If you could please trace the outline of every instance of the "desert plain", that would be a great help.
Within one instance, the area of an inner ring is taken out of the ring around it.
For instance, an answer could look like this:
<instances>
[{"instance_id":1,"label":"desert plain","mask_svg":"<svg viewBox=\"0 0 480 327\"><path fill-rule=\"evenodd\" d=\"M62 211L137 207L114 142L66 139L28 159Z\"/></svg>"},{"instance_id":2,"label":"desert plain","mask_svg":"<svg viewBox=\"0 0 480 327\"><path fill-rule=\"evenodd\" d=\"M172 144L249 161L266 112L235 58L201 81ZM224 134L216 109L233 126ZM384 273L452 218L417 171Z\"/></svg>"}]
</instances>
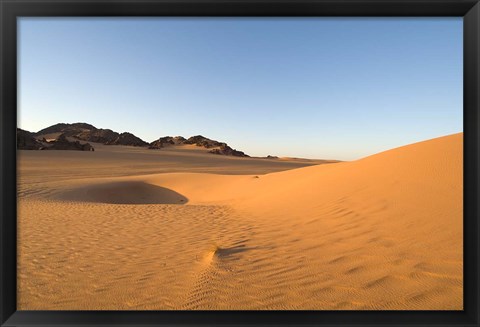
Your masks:
<instances>
[{"instance_id":1,"label":"desert plain","mask_svg":"<svg viewBox=\"0 0 480 327\"><path fill-rule=\"evenodd\" d=\"M155 150L120 145L108 146L94 143L95 151L18 151L18 310L423 310L463 310L463 134L459 133L408 145L349 162L334 162L285 158L242 158L214 155L199 147L184 145Z\"/></svg>"}]
</instances>

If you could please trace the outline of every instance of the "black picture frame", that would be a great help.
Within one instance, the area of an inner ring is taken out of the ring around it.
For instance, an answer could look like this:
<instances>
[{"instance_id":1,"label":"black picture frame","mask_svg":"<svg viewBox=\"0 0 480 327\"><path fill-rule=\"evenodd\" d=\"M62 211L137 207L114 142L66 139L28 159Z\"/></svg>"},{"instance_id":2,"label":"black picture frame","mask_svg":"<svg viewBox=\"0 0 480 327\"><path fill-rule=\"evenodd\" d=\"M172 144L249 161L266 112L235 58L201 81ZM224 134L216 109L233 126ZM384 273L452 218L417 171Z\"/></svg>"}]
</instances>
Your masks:
<instances>
[{"instance_id":1,"label":"black picture frame","mask_svg":"<svg viewBox=\"0 0 480 327\"><path fill-rule=\"evenodd\" d=\"M0 0L1 39L0 140L0 210L1 214L0 249L0 326L111 326L115 325L128 326L207 325L211 326L248 325L398 325L436 326L443 325L479 326L480 319L479 308L479 200L480 74L480 4L476 0L241 0L64 0ZM16 142L17 102L17 18L29 16L237 16L443 16L463 16L464 30L464 311L459 311L16 311Z\"/></svg>"}]
</instances>

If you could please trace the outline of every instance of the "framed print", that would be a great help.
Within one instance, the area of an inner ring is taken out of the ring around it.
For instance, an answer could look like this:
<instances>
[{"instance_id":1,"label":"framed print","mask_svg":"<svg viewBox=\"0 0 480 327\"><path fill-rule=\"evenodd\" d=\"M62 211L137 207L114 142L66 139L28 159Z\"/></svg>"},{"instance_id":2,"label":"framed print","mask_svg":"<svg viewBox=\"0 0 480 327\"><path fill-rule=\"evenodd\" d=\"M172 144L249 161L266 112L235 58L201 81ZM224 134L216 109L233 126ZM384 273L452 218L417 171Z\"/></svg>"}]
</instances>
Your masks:
<instances>
[{"instance_id":1,"label":"framed print","mask_svg":"<svg viewBox=\"0 0 480 327\"><path fill-rule=\"evenodd\" d=\"M478 284L478 183L480 6L477 1L362 1L116 1L1 1L1 203L1 326L80 325L378 325L479 325Z\"/></svg>"}]
</instances>

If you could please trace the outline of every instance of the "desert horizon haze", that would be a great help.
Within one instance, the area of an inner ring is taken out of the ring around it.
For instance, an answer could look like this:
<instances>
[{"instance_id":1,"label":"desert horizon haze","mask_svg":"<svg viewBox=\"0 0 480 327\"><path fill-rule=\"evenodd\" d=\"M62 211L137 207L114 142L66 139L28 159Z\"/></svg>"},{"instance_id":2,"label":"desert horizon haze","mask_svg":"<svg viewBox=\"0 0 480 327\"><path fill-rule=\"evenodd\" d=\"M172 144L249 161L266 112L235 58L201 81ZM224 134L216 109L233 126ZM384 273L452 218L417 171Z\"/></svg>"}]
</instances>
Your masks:
<instances>
[{"instance_id":1,"label":"desert horizon haze","mask_svg":"<svg viewBox=\"0 0 480 327\"><path fill-rule=\"evenodd\" d=\"M413 18L269 18L265 17L51 18L20 17L18 23L17 230L17 310L463 310L463 84L462 19L449 17Z\"/></svg>"}]
</instances>

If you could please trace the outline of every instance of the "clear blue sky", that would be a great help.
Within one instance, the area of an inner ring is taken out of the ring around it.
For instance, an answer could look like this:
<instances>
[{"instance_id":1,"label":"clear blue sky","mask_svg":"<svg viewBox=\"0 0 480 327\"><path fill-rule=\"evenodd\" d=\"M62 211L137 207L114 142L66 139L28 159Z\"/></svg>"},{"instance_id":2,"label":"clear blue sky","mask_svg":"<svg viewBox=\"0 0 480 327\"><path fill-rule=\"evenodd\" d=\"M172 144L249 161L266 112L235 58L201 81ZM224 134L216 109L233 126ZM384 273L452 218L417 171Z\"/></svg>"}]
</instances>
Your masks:
<instances>
[{"instance_id":1,"label":"clear blue sky","mask_svg":"<svg viewBox=\"0 0 480 327\"><path fill-rule=\"evenodd\" d=\"M88 122L99 128L109 128L118 132L129 131L149 142L166 135L181 135L187 137L199 134L222 141L251 155L270 155L352 160L402 145L462 131L463 82L462 18L227 18L22 18L19 22L19 128L35 131L59 122Z\"/></svg>"}]
</instances>

